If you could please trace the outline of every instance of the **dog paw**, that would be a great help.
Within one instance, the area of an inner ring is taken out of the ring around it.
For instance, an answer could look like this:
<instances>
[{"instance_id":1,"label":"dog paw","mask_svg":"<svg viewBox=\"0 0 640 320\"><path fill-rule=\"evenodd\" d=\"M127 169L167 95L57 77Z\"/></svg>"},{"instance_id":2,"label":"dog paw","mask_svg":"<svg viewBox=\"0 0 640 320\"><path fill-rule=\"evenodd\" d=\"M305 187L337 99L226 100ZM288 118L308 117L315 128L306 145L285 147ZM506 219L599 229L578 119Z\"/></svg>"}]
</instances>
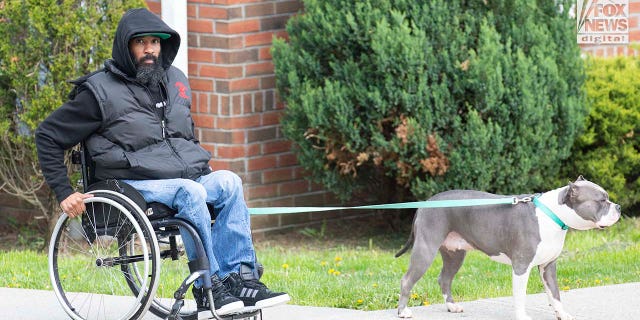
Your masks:
<instances>
[{"instance_id":1,"label":"dog paw","mask_svg":"<svg viewBox=\"0 0 640 320\"><path fill-rule=\"evenodd\" d=\"M412 313L410 309L405 307L401 311L399 308L398 313L398 317L401 318L412 318Z\"/></svg>"},{"instance_id":2,"label":"dog paw","mask_svg":"<svg viewBox=\"0 0 640 320\"><path fill-rule=\"evenodd\" d=\"M461 313L464 311L462 306L458 304L454 303L448 303L450 302L446 303L448 311L452 313Z\"/></svg>"}]
</instances>

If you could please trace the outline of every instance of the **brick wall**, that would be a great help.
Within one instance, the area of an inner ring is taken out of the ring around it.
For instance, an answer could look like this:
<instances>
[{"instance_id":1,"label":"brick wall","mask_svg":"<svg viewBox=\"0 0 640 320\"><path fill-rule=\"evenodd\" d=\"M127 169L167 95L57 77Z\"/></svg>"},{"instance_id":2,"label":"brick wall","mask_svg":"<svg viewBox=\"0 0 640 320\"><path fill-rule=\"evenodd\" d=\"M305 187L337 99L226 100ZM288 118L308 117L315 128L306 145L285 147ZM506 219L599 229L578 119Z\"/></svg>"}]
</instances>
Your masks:
<instances>
[{"instance_id":1,"label":"brick wall","mask_svg":"<svg viewBox=\"0 0 640 320\"><path fill-rule=\"evenodd\" d=\"M235 172L243 178L246 198L250 207L273 206L303 206L330 205L336 202L333 197L319 186L304 180L304 174L291 150L291 143L285 140L280 129L279 121L283 111L283 105L278 101L275 90L275 79L270 51L273 37L287 37L284 28L287 20L303 8L300 0L194 0L187 2L188 28L188 70L193 100L192 113L200 143L214 155L211 164L214 169L227 169ZM293 214L295 215L255 216L251 219L254 231L264 231L294 225L300 225L326 218L338 218L337 214ZM148 6L153 12L160 13L160 1L149 1Z\"/></svg>"}]
</instances>

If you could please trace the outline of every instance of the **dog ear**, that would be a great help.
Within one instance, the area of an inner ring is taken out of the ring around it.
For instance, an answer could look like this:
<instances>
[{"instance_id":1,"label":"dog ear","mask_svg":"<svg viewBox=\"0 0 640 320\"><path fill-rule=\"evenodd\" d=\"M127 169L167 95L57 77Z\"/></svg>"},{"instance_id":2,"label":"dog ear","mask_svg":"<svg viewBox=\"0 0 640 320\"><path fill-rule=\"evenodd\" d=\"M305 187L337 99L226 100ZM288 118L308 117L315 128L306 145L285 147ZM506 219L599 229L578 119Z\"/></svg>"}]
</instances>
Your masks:
<instances>
[{"instance_id":1,"label":"dog ear","mask_svg":"<svg viewBox=\"0 0 640 320\"><path fill-rule=\"evenodd\" d=\"M576 181L576 182L579 181L586 181L586 179L581 175L579 175L579 176Z\"/></svg>"},{"instance_id":2,"label":"dog ear","mask_svg":"<svg viewBox=\"0 0 640 320\"><path fill-rule=\"evenodd\" d=\"M571 198L577 196L577 186L573 183L570 182L569 185L560 192L558 198L558 203L561 205L569 203Z\"/></svg>"},{"instance_id":3,"label":"dog ear","mask_svg":"<svg viewBox=\"0 0 640 320\"><path fill-rule=\"evenodd\" d=\"M558 198L558 204L561 205L565 204L566 200L566 196L568 192L569 188L569 186L567 186L559 193Z\"/></svg>"}]
</instances>

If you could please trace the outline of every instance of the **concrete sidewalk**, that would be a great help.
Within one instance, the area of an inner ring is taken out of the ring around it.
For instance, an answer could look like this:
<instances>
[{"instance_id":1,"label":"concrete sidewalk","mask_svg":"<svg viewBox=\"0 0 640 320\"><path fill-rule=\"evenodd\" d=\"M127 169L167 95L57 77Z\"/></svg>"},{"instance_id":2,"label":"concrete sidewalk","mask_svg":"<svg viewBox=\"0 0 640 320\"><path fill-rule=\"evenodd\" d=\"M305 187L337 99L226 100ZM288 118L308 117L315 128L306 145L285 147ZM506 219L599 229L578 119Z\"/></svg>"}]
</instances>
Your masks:
<instances>
[{"instance_id":1,"label":"concrete sidewalk","mask_svg":"<svg viewBox=\"0 0 640 320\"><path fill-rule=\"evenodd\" d=\"M578 320L627 320L640 319L640 282L626 284L571 290L560 294L567 310ZM52 291L0 288L0 319L64 319L68 318L59 305ZM445 305L440 304L423 307L412 307L415 320L438 320L461 319L486 320L514 320L512 297L503 298L486 299L461 303L465 310L464 313L456 314L448 313ZM397 320L396 310L364 311L334 308L296 306L298 305L284 305L263 310L263 320ZM555 320L555 316L547 301L546 294L527 295L527 312L534 320ZM158 319L149 313L145 319Z\"/></svg>"}]
</instances>

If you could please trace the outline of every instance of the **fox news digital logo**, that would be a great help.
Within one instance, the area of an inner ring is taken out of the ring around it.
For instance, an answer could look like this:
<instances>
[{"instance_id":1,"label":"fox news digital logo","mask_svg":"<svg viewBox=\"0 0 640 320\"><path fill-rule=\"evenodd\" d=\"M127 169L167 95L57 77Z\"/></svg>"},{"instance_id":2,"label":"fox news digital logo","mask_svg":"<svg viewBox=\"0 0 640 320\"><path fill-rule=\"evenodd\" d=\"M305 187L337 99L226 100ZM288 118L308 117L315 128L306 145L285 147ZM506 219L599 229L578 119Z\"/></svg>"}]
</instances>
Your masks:
<instances>
[{"instance_id":1,"label":"fox news digital logo","mask_svg":"<svg viewBox=\"0 0 640 320\"><path fill-rule=\"evenodd\" d=\"M577 40L578 44L627 44L629 41L629 7L628 0L578 0L576 4Z\"/></svg>"}]
</instances>

